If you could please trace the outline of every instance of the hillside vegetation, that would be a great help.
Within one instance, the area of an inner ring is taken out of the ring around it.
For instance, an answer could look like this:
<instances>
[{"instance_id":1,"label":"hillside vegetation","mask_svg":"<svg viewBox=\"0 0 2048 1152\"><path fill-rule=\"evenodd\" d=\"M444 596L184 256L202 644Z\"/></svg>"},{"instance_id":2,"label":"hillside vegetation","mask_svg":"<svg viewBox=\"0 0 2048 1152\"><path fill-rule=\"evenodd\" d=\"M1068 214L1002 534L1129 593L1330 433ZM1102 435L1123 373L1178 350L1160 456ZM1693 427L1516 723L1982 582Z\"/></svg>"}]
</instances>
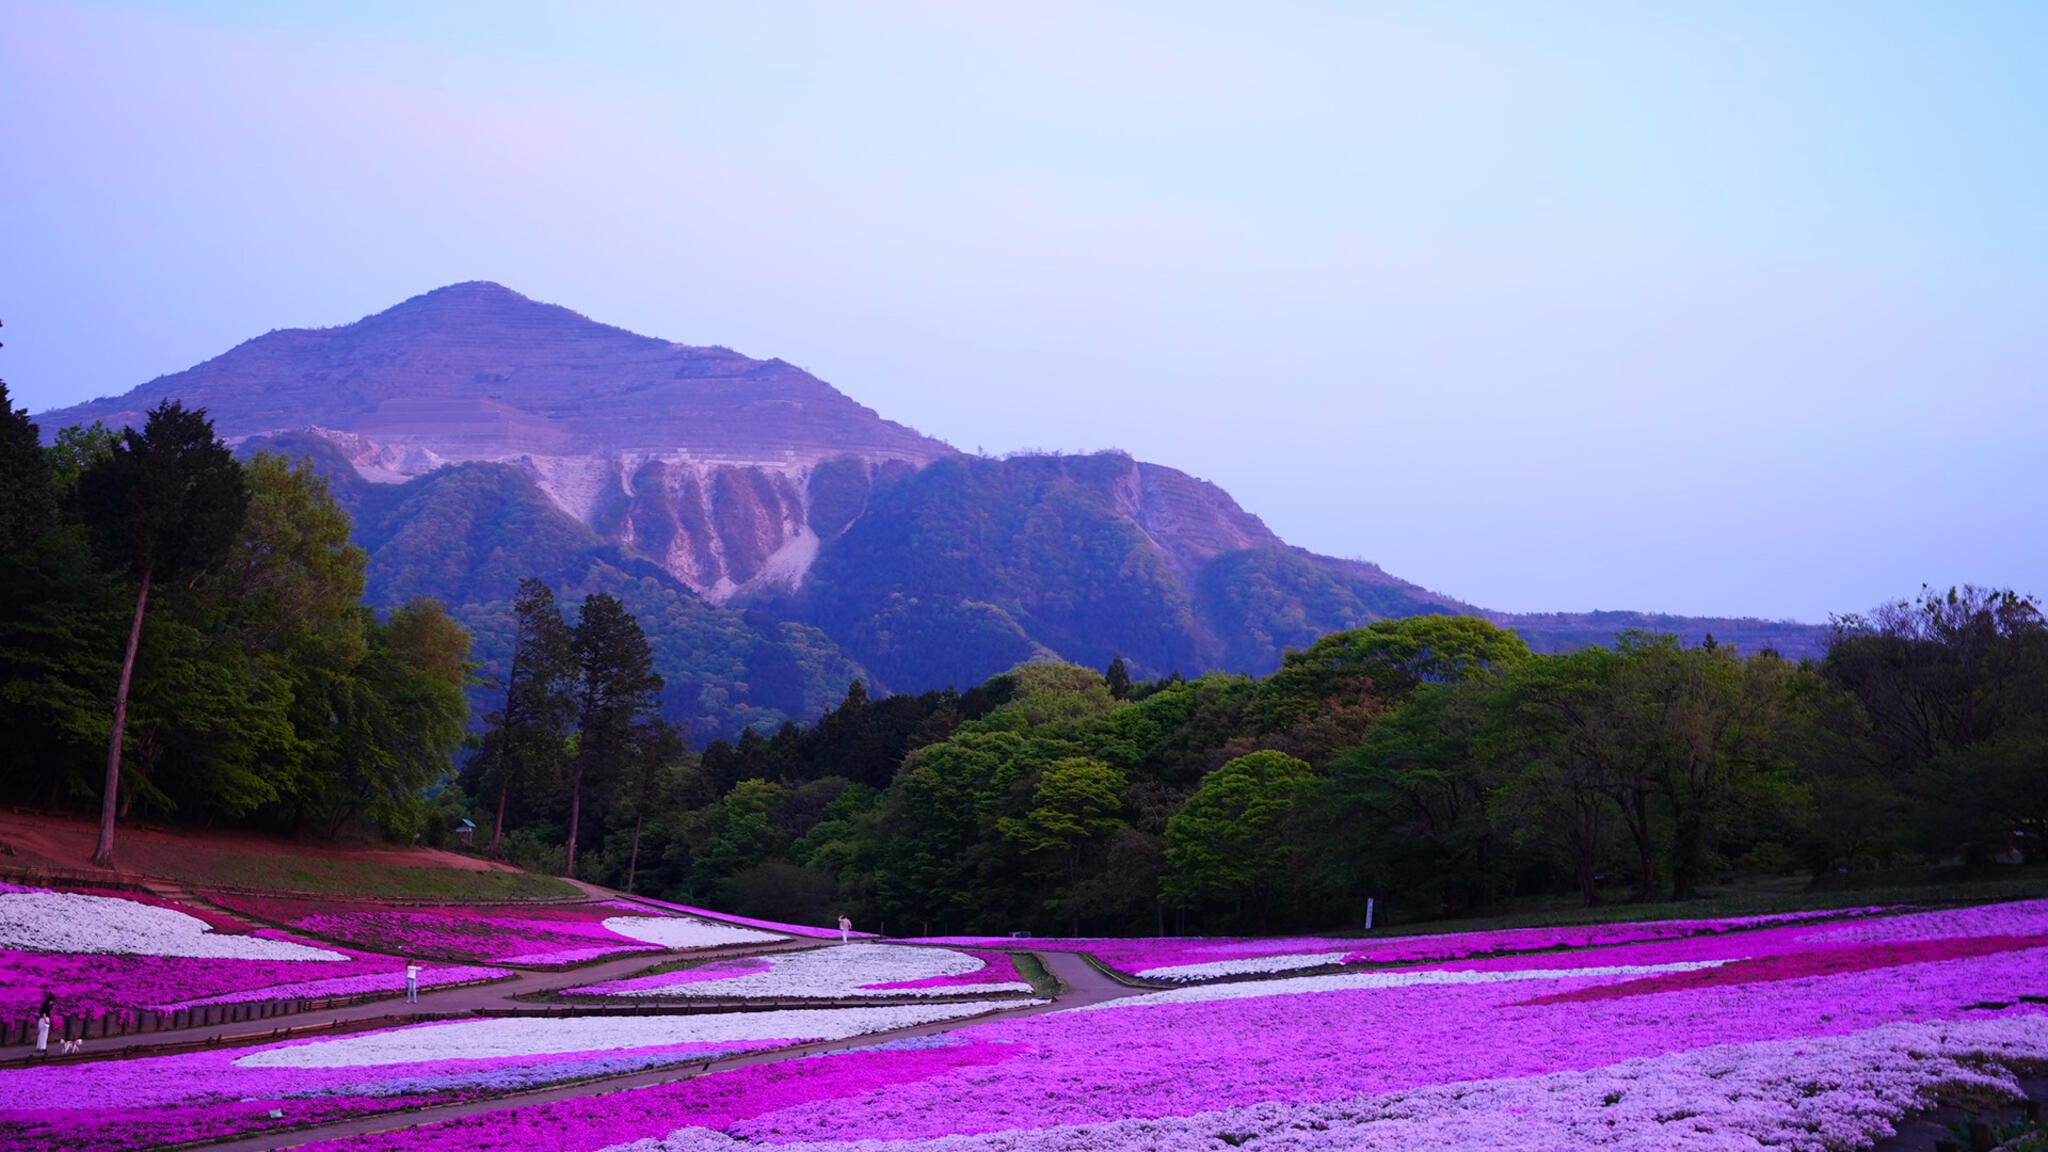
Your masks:
<instances>
[{"instance_id":1,"label":"hillside vegetation","mask_svg":"<svg viewBox=\"0 0 2048 1152\"><path fill-rule=\"evenodd\" d=\"M1794 663L1776 654L1644 634L1568 654L1535 654L1514 634L1472 617L1417 616L1323 637L1264 678L1219 675L1133 682L1120 660L1103 673L1064 663L1025 664L967 691L872 698L860 683L813 727L744 736L644 769L599 809L603 849L584 858L588 876L669 894L757 915L818 922L838 910L901 933L1272 931L1357 927L1371 899L1384 923L1479 915L1529 905L1677 902L1708 908L1780 908L1839 902L1839 889L1862 886L1917 898L1964 880L2012 895L1998 875L2022 861L2038 864L2048 817L2048 633L2031 599L1967 588L1841 620L1825 660ZM535 868L555 863L563 811L536 776L507 843Z\"/></svg>"}]
</instances>

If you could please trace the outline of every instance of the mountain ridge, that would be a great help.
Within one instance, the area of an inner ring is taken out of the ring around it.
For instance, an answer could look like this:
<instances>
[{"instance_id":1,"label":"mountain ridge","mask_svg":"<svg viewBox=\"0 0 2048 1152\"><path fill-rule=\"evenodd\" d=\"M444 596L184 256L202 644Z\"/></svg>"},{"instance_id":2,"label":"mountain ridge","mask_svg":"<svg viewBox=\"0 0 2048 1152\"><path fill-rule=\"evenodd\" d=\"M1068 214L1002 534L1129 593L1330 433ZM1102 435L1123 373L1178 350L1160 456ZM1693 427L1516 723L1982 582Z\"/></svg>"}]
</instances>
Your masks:
<instances>
[{"instance_id":1,"label":"mountain ridge","mask_svg":"<svg viewBox=\"0 0 2048 1152\"><path fill-rule=\"evenodd\" d=\"M208 410L220 434L245 452L271 446L314 458L349 504L372 556L372 592L437 594L476 629L488 659L512 572L549 571L570 590L626 586L674 626L664 670L698 710L683 717L702 733L814 713L831 701L834 676L859 674L896 691L971 684L1023 660L1057 657L1098 665L1120 655L1140 674L1271 671L1287 648L1383 617L1438 611L1478 615L1518 629L1538 649L1584 646L1633 627L1807 655L1823 646L1823 629L1795 623L1637 613L1495 613L1423 588L1367 562L1323 557L1288 544L1216 484L1123 454L968 456L876 413L794 365L632 333L476 280L429 291L347 325L275 330L124 393L38 415L47 436L72 423L138 424L146 407L171 396Z\"/></svg>"}]
</instances>

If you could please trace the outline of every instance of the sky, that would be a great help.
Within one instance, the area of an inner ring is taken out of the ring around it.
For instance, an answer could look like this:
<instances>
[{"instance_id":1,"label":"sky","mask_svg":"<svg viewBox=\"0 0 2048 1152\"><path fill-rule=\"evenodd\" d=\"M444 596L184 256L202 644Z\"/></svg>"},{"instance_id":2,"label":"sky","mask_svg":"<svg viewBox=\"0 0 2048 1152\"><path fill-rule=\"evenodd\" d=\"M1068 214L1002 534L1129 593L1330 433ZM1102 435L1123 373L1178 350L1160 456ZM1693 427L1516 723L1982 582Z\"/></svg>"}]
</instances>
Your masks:
<instances>
[{"instance_id":1,"label":"sky","mask_svg":"<svg viewBox=\"0 0 2048 1152\"><path fill-rule=\"evenodd\" d=\"M1811 620L1962 582L2048 593L2048 4L2014 3L1288 3L626 3L74 4L0 0L0 377L31 411L119 393L274 328L344 324L442 284L484 278L638 332L796 362L886 416L974 452L1122 450L1217 482L1293 544L1353 558L1481 606L1518 612L1618 608Z\"/></svg>"}]
</instances>

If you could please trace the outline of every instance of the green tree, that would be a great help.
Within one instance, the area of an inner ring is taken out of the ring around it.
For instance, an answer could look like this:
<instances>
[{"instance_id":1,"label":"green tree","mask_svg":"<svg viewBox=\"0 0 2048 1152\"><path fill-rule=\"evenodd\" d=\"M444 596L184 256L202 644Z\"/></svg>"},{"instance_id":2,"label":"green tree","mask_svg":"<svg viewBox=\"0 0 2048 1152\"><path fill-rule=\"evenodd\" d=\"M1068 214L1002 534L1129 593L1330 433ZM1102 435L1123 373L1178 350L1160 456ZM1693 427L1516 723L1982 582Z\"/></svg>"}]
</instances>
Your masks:
<instances>
[{"instance_id":1,"label":"green tree","mask_svg":"<svg viewBox=\"0 0 2048 1152\"><path fill-rule=\"evenodd\" d=\"M1919 811L1922 839L1937 853L1960 849L1968 862L1979 865L2011 845L2048 834L2048 682L2048 629L2036 600L2013 591L1965 586L1885 605L1868 615L1836 618L1834 638L1822 667L1828 680L1861 704L1858 712L1836 715L1838 739L1867 754L1865 772L1907 796Z\"/></svg>"},{"instance_id":2,"label":"green tree","mask_svg":"<svg viewBox=\"0 0 2048 1152\"><path fill-rule=\"evenodd\" d=\"M27 410L13 408L4 380L0 382L0 555L11 554L39 540L57 521L50 462L41 446L39 429L29 418Z\"/></svg>"},{"instance_id":3,"label":"green tree","mask_svg":"<svg viewBox=\"0 0 2048 1152\"><path fill-rule=\"evenodd\" d=\"M710 889L722 881L763 862L780 846L775 817L785 802L786 791L775 783L757 778L740 781L720 802L715 834L698 862L700 888Z\"/></svg>"},{"instance_id":4,"label":"green tree","mask_svg":"<svg viewBox=\"0 0 2048 1152\"><path fill-rule=\"evenodd\" d=\"M536 578L523 579L514 602L513 646L503 709L489 716L483 741L484 777L496 785L496 811L489 853L494 859L501 854L507 804L512 791L531 792L556 779L570 749L570 727L577 714L576 681L578 670L572 630L563 619L549 585Z\"/></svg>"},{"instance_id":5,"label":"green tree","mask_svg":"<svg viewBox=\"0 0 2048 1152\"><path fill-rule=\"evenodd\" d=\"M1242 916L1246 902L1263 893L1278 893L1296 849L1287 836L1289 819L1298 796L1313 777L1313 769L1304 761L1269 749L1234 759L1206 777L1185 808L1167 823L1166 852L1169 869L1162 890L1167 903L1189 909L1214 901L1231 901Z\"/></svg>"},{"instance_id":6,"label":"green tree","mask_svg":"<svg viewBox=\"0 0 2048 1152\"><path fill-rule=\"evenodd\" d=\"M1049 908L1069 910L1073 933L1079 935L1078 911L1071 895L1081 879L1082 853L1089 844L1122 826L1123 791L1127 783L1124 774L1111 766L1085 757L1067 757L1052 762L1040 772L1029 811L1021 817L1004 817L997 822L1003 834L1020 845L1027 854L1057 858L1066 885L1048 904Z\"/></svg>"},{"instance_id":7,"label":"green tree","mask_svg":"<svg viewBox=\"0 0 2048 1152\"><path fill-rule=\"evenodd\" d=\"M1128 669L1121 655L1117 655L1111 662L1104 674L1105 681L1112 697L1120 701L1128 699L1132 693L1133 685Z\"/></svg>"},{"instance_id":8,"label":"green tree","mask_svg":"<svg viewBox=\"0 0 2048 1152\"><path fill-rule=\"evenodd\" d=\"M630 752L634 725L656 706L664 679L653 670L653 652L637 620L615 596L596 592L583 601L571 643L578 667L578 748L571 788L571 805L564 875L574 877L583 792L587 778L609 776Z\"/></svg>"},{"instance_id":9,"label":"green tree","mask_svg":"<svg viewBox=\"0 0 2048 1152\"><path fill-rule=\"evenodd\" d=\"M1333 701L1350 701L1366 695L1386 705L1397 705L1420 685L1489 677L1510 670L1531 654L1518 635L1471 616L1428 615L1377 621L1366 627L1325 636L1305 650L1286 653L1281 668L1262 684L1252 717L1263 731L1278 731L1314 716Z\"/></svg>"},{"instance_id":10,"label":"green tree","mask_svg":"<svg viewBox=\"0 0 2048 1152\"><path fill-rule=\"evenodd\" d=\"M687 747L681 732L673 725L657 716L644 719L633 732L630 754L626 758L625 769L615 783L614 813L634 821L624 889L629 894L634 891L638 872L641 840L648 816L661 811L678 787L676 772L687 759Z\"/></svg>"},{"instance_id":11,"label":"green tree","mask_svg":"<svg viewBox=\"0 0 2048 1152\"><path fill-rule=\"evenodd\" d=\"M348 678L339 716L339 756L325 787L331 835L357 814L368 817L389 833L408 838L420 830L425 807L422 790L452 774L454 752L464 740L469 712L464 690L469 677L469 636L438 601L422 598L396 608L385 622L369 627L364 663Z\"/></svg>"},{"instance_id":12,"label":"green tree","mask_svg":"<svg viewBox=\"0 0 2048 1152\"><path fill-rule=\"evenodd\" d=\"M175 401L165 401L149 412L143 431L125 430L113 454L91 464L80 477L76 499L98 552L108 566L124 571L138 581L132 623L116 689L102 804L100 832L92 862L104 868L114 866L114 835L129 690L152 582L188 576L220 562L240 528L248 501L240 466L216 436L203 410L188 410Z\"/></svg>"},{"instance_id":13,"label":"green tree","mask_svg":"<svg viewBox=\"0 0 2048 1152\"><path fill-rule=\"evenodd\" d=\"M82 533L75 526L59 524L55 453L39 446L40 431L24 410L14 408L0 382L0 738L10 750L0 775L10 789L47 788L42 802L53 805L66 794L90 794L88 749L107 745L109 691L116 667L112 654L119 638L121 595L95 562Z\"/></svg>"},{"instance_id":14,"label":"green tree","mask_svg":"<svg viewBox=\"0 0 2048 1152\"><path fill-rule=\"evenodd\" d=\"M1373 728L1360 746L1336 754L1311 798L1322 884L1347 905L1360 908L1370 896L1427 913L1443 909L1467 909L1489 903L1506 888L1501 845L1487 807L1496 782L1478 751L1494 686L1489 680L1420 685L1403 705Z\"/></svg>"}]
</instances>

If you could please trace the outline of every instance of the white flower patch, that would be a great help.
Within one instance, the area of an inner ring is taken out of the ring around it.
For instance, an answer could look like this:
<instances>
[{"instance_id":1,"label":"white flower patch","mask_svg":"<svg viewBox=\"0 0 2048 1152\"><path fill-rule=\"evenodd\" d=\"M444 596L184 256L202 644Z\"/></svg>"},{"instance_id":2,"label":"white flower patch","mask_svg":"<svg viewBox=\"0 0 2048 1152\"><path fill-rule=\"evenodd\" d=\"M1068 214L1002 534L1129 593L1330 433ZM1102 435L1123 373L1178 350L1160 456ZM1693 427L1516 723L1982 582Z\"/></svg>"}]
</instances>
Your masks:
<instances>
[{"instance_id":1,"label":"white flower patch","mask_svg":"<svg viewBox=\"0 0 2048 1152\"><path fill-rule=\"evenodd\" d=\"M768 969L732 977L657 985L653 979L623 981L619 987L598 985L572 990L577 993L646 998L747 999L904 997L909 998L1031 992L1030 984L1018 981L888 988L874 986L916 982L971 974L987 966L980 958L948 949L882 944L849 944L763 958Z\"/></svg>"},{"instance_id":2,"label":"white flower patch","mask_svg":"<svg viewBox=\"0 0 2048 1152\"><path fill-rule=\"evenodd\" d=\"M1219 1148L1227 1142L1275 1152L1409 1152L1417 1148L1526 1152L1595 1147L1639 1152L1711 1152L1768 1147L1794 1152L1818 1152L1863 1147L1892 1134L1898 1120L1948 1094L2019 1095L2011 1069L2048 1056L2048 1016L2022 1016L1979 1021L1893 1024L1846 1036L1726 1045L1633 1060L1597 1069L1459 1083L1310 1104L1271 1103L1196 1114L916 1139L777 1142L775 1152L1066 1152ZM665 1137L611 1146L602 1152L738 1152L761 1146L701 1127L686 1127Z\"/></svg>"},{"instance_id":3,"label":"white flower patch","mask_svg":"<svg viewBox=\"0 0 2048 1152\"><path fill-rule=\"evenodd\" d=\"M1621 965L1558 969L1536 969L1501 971L1454 971L1436 970L1354 973L1206 986L1166 991L1119 999L1067 1010L1082 1011L1343 991L1385 989L1426 985L1462 985L1588 977L1630 977L1692 971L1720 966L1729 960L1704 960L1651 965Z\"/></svg>"},{"instance_id":4,"label":"white flower patch","mask_svg":"<svg viewBox=\"0 0 2048 1152\"><path fill-rule=\"evenodd\" d=\"M601 921L605 929L626 938L670 949L689 949L781 941L788 938L777 934L723 925L682 917L615 916Z\"/></svg>"},{"instance_id":5,"label":"white flower patch","mask_svg":"<svg viewBox=\"0 0 2048 1152\"><path fill-rule=\"evenodd\" d=\"M348 961L343 953L282 940L216 933L205 921L173 909L112 897L46 891L0 892L0 948L42 952L127 954L151 956L276 961Z\"/></svg>"},{"instance_id":6,"label":"white flower patch","mask_svg":"<svg viewBox=\"0 0 2048 1152\"><path fill-rule=\"evenodd\" d=\"M333 1068L404 1064L455 1059L486 1059L634 1049L694 1043L800 1042L837 1040L1018 1007L1016 1000L840 1009L814 1009L693 1015L494 1018L419 1025L329 1040L262 1049L234 1060L236 1066L252 1068Z\"/></svg>"},{"instance_id":7,"label":"white flower patch","mask_svg":"<svg viewBox=\"0 0 2048 1152\"><path fill-rule=\"evenodd\" d=\"M1343 952L1283 954L1150 968L1135 973L1139 978L1170 981L1190 981L1232 976L1268 974L1341 964L1351 952Z\"/></svg>"}]
</instances>

